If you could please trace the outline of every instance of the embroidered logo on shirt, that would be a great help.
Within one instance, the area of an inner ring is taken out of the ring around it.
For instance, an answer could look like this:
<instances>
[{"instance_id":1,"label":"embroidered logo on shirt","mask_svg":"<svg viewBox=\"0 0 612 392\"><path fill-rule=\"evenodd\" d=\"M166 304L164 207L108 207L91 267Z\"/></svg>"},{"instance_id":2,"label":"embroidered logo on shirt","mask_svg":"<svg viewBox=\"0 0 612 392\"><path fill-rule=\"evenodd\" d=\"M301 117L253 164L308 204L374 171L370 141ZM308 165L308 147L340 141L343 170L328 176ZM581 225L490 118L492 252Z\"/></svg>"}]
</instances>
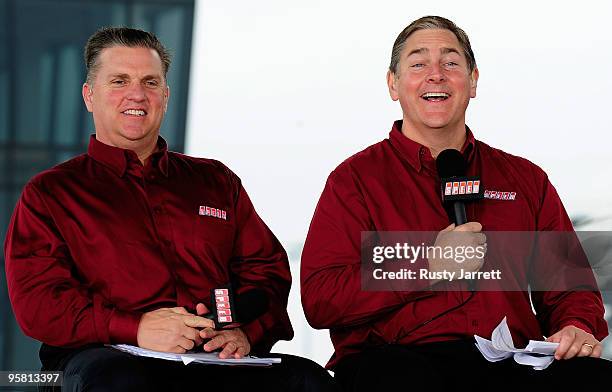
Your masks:
<instances>
[{"instance_id":1,"label":"embroidered logo on shirt","mask_svg":"<svg viewBox=\"0 0 612 392\"><path fill-rule=\"evenodd\" d=\"M499 200L515 200L516 198L516 192L507 192L495 191L485 190L484 193L484 198L486 199Z\"/></svg>"},{"instance_id":2,"label":"embroidered logo on shirt","mask_svg":"<svg viewBox=\"0 0 612 392\"><path fill-rule=\"evenodd\" d=\"M199 215L204 216L209 216L225 220L227 220L227 214L225 210L223 210L207 206L199 206Z\"/></svg>"}]
</instances>

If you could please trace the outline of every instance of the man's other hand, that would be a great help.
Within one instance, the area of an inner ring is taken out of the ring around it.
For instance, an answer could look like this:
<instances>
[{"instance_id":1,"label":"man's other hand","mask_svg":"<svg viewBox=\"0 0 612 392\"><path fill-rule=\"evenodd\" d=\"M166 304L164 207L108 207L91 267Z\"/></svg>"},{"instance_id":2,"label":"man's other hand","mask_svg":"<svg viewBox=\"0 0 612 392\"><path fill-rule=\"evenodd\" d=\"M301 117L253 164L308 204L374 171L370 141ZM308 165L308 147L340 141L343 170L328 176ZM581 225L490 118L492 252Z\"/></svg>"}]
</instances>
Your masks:
<instances>
[{"instance_id":1,"label":"man's other hand","mask_svg":"<svg viewBox=\"0 0 612 392\"><path fill-rule=\"evenodd\" d=\"M163 352L183 353L203 343L203 341L199 333L199 328L214 328L213 321L189 313L184 307L176 307L174 308L162 308L143 314L140 321L137 334L137 342L139 347Z\"/></svg>"},{"instance_id":2,"label":"man's other hand","mask_svg":"<svg viewBox=\"0 0 612 392\"><path fill-rule=\"evenodd\" d=\"M602 345L593 335L575 326L570 325L565 327L545 340L549 342L560 343L555 353L555 360L568 359L575 357L584 357L588 356L598 358L601 356L602 350Z\"/></svg>"},{"instance_id":3,"label":"man's other hand","mask_svg":"<svg viewBox=\"0 0 612 392\"><path fill-rule=\"evenodd\" d=\"M239 359L249 354L251 348L250 343L245 333L239 328L227 330L214 330L211 328L206 328L200 331L200 336L204 339L211 339L203 347L204 351L210 352L222 347L222 350L219 355L219 358L224 359L232 357L238 359Z\"/></svg>"},{"instance_id":4,"label":"man's other hand","mask_svg":"<svg viewBox=\"0 0 612 392\"><path fill-rule=\"evenodd\" d=\"M211 312L209 310L204 303L198 303L196 306L196 314L199 316L203 316Z\"/></svg>"}]
</instances>

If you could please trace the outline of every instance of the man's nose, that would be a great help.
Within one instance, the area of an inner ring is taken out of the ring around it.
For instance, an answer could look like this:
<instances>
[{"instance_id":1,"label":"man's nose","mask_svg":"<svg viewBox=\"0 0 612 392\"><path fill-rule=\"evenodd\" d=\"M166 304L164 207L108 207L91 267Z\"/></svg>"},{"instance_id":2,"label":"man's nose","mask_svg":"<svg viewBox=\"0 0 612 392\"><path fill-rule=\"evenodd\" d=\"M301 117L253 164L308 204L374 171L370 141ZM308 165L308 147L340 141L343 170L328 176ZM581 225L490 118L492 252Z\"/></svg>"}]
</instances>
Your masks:
<instances>
[{"instance_id":1,"label":"man's nose","mask_svg":"<svg viewBox=\"0 0 612 392\"><path fill-rule=\"evenodd\" d=\"M439 64L433 64L430 69L430 72L428 76L428 81L434 83L439 83L445 81L445 77L442 68Z\"/></svg>"},{"instance_id":2,"label":"man's nose","mask_svg":"<svg viewBox=\"0 0 612 392\"><path fill-rule=\"evenodd\" d=\"M134 101L141 101L145 99L145 90L144 85L143 87L141 83L133 83L129 86L126 97L127 98Z\"/></svg>"}]
</instances>

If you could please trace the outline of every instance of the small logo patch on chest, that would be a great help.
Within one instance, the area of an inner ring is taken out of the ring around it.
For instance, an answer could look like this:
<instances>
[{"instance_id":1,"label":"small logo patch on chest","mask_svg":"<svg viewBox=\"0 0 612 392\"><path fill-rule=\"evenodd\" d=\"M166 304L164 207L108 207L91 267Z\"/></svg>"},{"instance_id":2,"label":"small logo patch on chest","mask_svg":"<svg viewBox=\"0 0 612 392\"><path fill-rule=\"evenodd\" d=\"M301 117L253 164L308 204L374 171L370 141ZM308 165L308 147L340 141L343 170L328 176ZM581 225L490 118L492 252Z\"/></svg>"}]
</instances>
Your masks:
<instances>
[{"instance_id":1,"label":"small logo patch on chest","mask_svg":"<svg viewBox=\"0 0 612 392\"><path fill-rule=\"evenodd\" d=\"M485 190L484 193L484 198L486 199L499 200L515 200L516 198L517 193L515 192L509 192L497 191Z\"/></svg>"},{"instance_id":2,"label":"small logo patch on chest","mask_svg":"<svg viewBox=\"0 0 612 392\"><path fill-rule=\"evenodd\" d=\"M204 216L209 216L224 220L227 220L227 214L225 210L207 206L199 206L199 215Z\"/></svg>"}]
</instances>

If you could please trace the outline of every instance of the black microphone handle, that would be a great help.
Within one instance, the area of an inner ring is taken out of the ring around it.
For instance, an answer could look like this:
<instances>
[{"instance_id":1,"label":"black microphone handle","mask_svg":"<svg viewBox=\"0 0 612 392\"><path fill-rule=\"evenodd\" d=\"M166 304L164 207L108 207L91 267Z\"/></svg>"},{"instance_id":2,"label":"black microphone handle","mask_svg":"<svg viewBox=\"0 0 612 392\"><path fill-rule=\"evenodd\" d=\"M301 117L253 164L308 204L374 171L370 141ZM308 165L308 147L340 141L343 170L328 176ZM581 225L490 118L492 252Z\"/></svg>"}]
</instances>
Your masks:
<instances>
[{"instance_id":1,"label":"black microphone handle","mask_svg":"<svg viewBox=\"0 0 612 392\"><path fill-rule=\"evenodd\" d=\"M467 223L467 219L465 205L464 201L457 201L453 203L455 223L457 226L463 224ZM475 292L476 283L474 279L467 280L468 286L468 291Z\"/></svg>"},{"instance_id":2,"label":"black microphone handle","mask_svg":"<svg viewBox=\"0 0 612 392\"><path fill-rule=\"evenodd\" d=\"M463 201L456 201L453 203L454 213L455 222L456 226L458 226L467 223L466 209Z\"/></svg>"}]
</instances>

